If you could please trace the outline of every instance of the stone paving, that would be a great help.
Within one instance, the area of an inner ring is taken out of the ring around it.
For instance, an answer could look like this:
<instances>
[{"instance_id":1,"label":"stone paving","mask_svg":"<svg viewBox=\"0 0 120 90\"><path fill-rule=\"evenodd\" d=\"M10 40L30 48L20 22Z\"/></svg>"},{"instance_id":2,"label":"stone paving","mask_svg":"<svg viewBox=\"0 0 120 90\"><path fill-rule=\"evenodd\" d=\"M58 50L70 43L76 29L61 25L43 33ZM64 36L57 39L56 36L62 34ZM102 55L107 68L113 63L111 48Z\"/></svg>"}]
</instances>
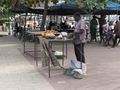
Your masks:
<instances>
[{"instance_id":1,"label":"stone paving","mask_svg":"<svg viewBox=\"0 0 120 90\"><path fill-rule=\"evenodd\" d=\"M64 75L62 70L57 70L51 71L51 78L48 78L47 69L48 68L45 68L41 67L41 63L39 60L39 66L37 67L36 68L34 59L27 55L23 55L22 50L23 46L21 41L15 37L11 36L3 36L5 37L0 37L0 85L0 90L120 90L120 69L119 71L120 65L120 49L119 51L120 46L118 44L118 46L114 48L110 48L110 46L106 47L95 42L90 43L86 43L85 48L85 52L87 68L87 75L85 76L81 79L75 79L71 76L68 76ZM75 58L73 50L73 45L70 43L68 46L68 57L65 61L65 63L64 67L67 68L71 67L69 59L70 60L75 60ZM60 50L60 43L55 43L54 49L56 49ZM58 68L60 67L55 67Z\"/></svg>"},{"instance_id":2,"label":"stone paving","mask_svg":"<svg viewBox=\"0 0 120 90\"><path fill-rule=\"evenodd\" d=\"M18 50L17 48L21 48L23 47L21 41L15 37L11 36L3 36L5 37L0 37L0 90L54 90L53 88L34 67L30 63Z\"/></svg>"}]
</instances>

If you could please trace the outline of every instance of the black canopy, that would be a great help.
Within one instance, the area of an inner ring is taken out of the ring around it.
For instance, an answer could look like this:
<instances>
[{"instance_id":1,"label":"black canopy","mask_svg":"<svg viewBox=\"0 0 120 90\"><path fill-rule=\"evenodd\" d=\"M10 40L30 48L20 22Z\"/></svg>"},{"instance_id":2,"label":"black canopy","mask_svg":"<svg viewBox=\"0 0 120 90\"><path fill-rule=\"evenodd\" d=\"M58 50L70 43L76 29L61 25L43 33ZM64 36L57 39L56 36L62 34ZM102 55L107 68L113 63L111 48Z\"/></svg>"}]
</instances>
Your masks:
<instances>
[{"instance_id":1,"label":"black canopy","mask_svg":"<svg viewBox=\"0 0 120 90\"><path fill-rule=\"evenodd\" d=\"M11 12L13 12L13 13L35 13L35 14L43 14L44 11L44 9L34 9L29 7L17 6L10 9ZM71 9L64 9L63 11L61 8L60 10L51 10L49 9L47 10L47 15L73 15L75 12L79 10L75 10L75 9L74 10L71 10ZM80 11L80 10L79 11Z\"/></svg>"},{"instance_id":2,"label":"black canopy","mask_svg":"<svg viewBox=\"0 0 120 90\"><path fill-rule=\"evenodd\" d=\"M47 11L47 15L72 15L76 12L80 12L82 14L89 14L87 13L88 12L89 9L85 9L86 10L84 11L84 9L69 9L71 8L67 9L69 8L65 9L67 8L61 8L59 9L52 10L48 9ZM27 7L20 5L16 5L10 9L11 12L16 13L32 13L39 14L43 14L44 10L45 9L35 9L28 7ZM115 9L112 10L108 9L100 10L94 9L97 11L93 11L92 15L93 14L100 15L105 15L116 14L120 14L120 11L118 10L113 10ZM84 12L86 11L87 11L87 12Z\"/></svg>"}]
</instances>

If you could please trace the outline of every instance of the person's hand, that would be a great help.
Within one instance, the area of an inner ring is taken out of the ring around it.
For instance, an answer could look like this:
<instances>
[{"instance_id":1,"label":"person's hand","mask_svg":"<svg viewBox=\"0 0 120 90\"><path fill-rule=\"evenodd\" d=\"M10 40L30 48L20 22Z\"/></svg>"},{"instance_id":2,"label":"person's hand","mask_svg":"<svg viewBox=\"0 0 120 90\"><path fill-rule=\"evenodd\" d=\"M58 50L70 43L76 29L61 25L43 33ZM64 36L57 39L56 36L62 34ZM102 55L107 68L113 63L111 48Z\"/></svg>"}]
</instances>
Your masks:
<instances>
[{"instance_id":1,"label":"person's hand","mask_svg":"<svg viewBox=\"0 0 120 90\"><path fill-rule=\"evenodd\" d=\"M73 33L68 33L67 38L69 39L73 38Z\"/></svg>"},{"instance_id":2,"label":"person's hand","mask_svg":"<svg viewBox=\"0 0 120 90\"><path fill-rule=\"evenodd\" d=\"M67 34L72 36L73 34L74 33L69 33Z\"/></svg>"}]
</instances>

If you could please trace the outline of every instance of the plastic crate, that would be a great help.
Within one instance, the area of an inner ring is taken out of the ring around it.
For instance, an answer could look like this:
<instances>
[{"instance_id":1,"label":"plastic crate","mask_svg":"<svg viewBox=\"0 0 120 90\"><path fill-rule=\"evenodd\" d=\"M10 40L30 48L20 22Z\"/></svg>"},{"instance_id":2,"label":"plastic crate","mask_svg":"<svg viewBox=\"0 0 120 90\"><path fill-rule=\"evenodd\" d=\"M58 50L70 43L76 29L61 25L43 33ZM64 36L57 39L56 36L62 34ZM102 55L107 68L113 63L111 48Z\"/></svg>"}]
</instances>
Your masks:
<instances>
[{"instance_id":1,"label":"plastic crate","mask_svg":"<svg viewBox=\"0 0 120 90\"><path fill-rule=\"evenodd\" d=\"M63 59L64 55L54 55L58 58L56 59Z\"/></svg>"}]
</instances>

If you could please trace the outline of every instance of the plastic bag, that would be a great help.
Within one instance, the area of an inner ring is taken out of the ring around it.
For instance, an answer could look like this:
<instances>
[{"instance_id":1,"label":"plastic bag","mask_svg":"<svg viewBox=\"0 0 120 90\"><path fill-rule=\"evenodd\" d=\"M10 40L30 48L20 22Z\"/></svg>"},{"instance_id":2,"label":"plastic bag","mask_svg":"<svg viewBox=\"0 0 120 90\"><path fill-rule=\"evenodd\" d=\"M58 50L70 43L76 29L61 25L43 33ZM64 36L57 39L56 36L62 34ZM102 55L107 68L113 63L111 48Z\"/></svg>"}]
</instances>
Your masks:
<instances>
[{"instance_id":1,"label":"plastic bag","mask_svg":"<svg viewBox=\"0 0 120 90\"><path fill-rule=\"evenodd\" d=\"M64 69L64 74L66 75L73 76L72 70L74 69L71 68L66 68L68 69Z\"/></svg>"},{"instance_id":2,"label":"plastic bag","mask_svg":"<svg viewBox=\"0 0 120 90\"><path fill-rule=\"evenodd\" d=\"M71 64L73 68L72 73L77 72L80 74L85 75L87 70L86 65L85 63L82 63L82 69L81 66L81 62L79 61L71 60Z\"/></svg>"}]
</instances>

